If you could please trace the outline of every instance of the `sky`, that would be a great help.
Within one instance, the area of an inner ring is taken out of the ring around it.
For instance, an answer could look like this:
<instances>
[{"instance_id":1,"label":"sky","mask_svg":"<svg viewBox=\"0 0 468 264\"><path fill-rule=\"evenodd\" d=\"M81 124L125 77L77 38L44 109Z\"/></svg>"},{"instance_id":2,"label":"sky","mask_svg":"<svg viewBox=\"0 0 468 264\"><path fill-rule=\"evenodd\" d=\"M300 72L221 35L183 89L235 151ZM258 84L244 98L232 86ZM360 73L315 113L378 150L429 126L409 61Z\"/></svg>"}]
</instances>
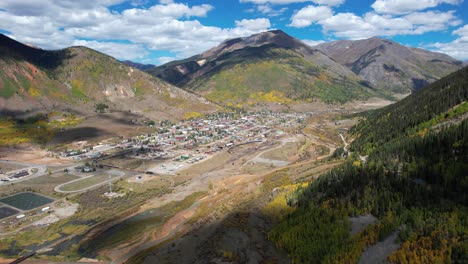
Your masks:
<instances>
[{"instance_id":1,"label":"sky","mask_svg":"<svg viewBox=\"0 0 468 264\"><path fill-rule=\"evenodd\" d=\"M190 0L42 0L0 0L0 32L21 42L37 46L44 49L59 49L77 45L86 46L112 56L118 59L158 65L177 59L183 59L200 53L219 44L226 39L244 37L267 30L280 29L310 45L342 39L358 40L377 36L394 40L404 45L442 52L461 60L468 60L468 4L462 0Z\"/></svg>"}]
</instances>

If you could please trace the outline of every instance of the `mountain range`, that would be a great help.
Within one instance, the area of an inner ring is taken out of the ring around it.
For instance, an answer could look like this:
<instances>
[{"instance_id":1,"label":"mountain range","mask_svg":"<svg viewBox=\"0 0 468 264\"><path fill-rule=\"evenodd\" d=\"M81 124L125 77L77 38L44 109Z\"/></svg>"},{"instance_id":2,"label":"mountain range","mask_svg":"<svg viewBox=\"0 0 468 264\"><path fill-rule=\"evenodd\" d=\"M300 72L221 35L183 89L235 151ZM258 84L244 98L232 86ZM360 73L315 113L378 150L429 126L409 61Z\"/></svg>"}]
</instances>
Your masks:
<instances>
[{"instance_id":1,"label":"mountain range","mask_svg":"<svg viewBox=\"0 0 468 264\"><path fill-rule=\"evenodd\" d=\"M345 40L336 41L322 44L313 47L321 51L334 60L347 67L360 77L370 83L373 87L388 90L392 92L407 92L416 90L431 83L463 66L462 62L454 59L447 55L416 48L406 47L399 44L391 40L374 37L368 39L355 41Z\"/></svg>"},{"instance_id":2,"label":"mountain range","mask_svg":"<svg viewBox=\"0 0 468 264\"><path fill-rule=\"evenodd\" d=\"M94 112L97 104L106 104L111 110L128 111L156 119L169 118L181 118L192 109L197 109L201 112L215 110L216 106L201 97L185 91L139 70L128 66L107 55L85 47L72 47L60 50L48 51L25 45L0 34L0 109L2 113L20 114L59 110L64 110L86 115Z\"/></svg>"},{"instance_id":3,"label":"mountain range","mask_svg":"<svg viewBox=\"0 0 468 264\"><path fill-rule=\"evenodd\" d=\"M149 73L184 89L193 91L217 102L240 101L254 103L272 98L264 94L276 95L273 99L300 100L318 99L328 102L343 102L358 98L365 99L371 96L390 96L397 93L408 93L436 80L462 67L463 63L452 58L447 55L404 46L392 41L375 37L369 39L354 41L338 41L311 47L279 30L274 30L253 35L248 37L226 40L218 46L185 60L175 61L146 70Z\"/></svg>"},{"instance_id":4,"label":"mountain range","mask_svg":"<svg viewBox=\"0 0 468 264\"><path fill-rule=\"evenodd\" d=\"M312 47L280 30L273 30L246 37L227 40L219 45L200 54L183 60L175 61L159 66L148 65L126 61L121 62L109 56L85 47L72 47L60 50L50 51L23 44L0 34L0 105L2 113L30 113L55 109L64 109L85 114L91 113L99 103L106 104L112 109L128 111L156 119L169 118L181 118L194 109L202 113L216 110L218 106L247 108L266 103L284 103L320 101L328 103L342 103L353 100L374 97L392 98L394 94L410 92L462 67L463 63L443 54L403 46L393 41L377 38L355 41L337 41Z\"/></svg>"}]
</instances>

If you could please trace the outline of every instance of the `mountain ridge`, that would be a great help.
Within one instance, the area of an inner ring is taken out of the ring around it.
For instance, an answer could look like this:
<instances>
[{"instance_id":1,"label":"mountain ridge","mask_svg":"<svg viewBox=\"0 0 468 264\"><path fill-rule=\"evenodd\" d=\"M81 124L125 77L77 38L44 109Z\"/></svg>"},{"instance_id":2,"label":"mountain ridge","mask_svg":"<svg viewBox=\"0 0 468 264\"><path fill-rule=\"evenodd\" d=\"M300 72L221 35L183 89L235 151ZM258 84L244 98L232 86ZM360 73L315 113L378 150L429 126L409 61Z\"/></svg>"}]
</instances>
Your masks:
<instances>
[{"instance_id":1,"label":"mountain ridge","mask_svg":"<svg viewBox=\"0 0 468 264\"><path fill-rule=\"evenodd\" d=\"M137 69L126 65L103 53L81 46L76 46L54 51L50 51L34 48L18 42L1 34L0 39L0 80L2 87L0 94L0 101L3 113L32 112L45 112L57 109L65 110L69 109L79 113L88 114L94 112L94 105L101 103L108 104L110 109L129 111L153 118L183 118L184 114L192 111L191 108L197 108L201 111L211 111L217 108L201 97L182 90Z\"/></svg>"},{"instance_id":2,"label":"mountain ridge","mask_svg":"<svg viewBox=\"0 0 468 264\"><path fill-rule=\"evenodd\" d=\"M404 46L390 40L377 37L357 41L343 40L318 45L312 47L280 30L272 30L245 37L229 39L206 51L186 59L174 61L145 70L146 72L184 89L193 91L219 103L226 100L229 96L239 98L231 103L245 101L256 95L249 95L247 91L241 91L245 88L253 93L268 93L274 90L288 100L320 100L328 102L344 102L355 99L365 99L372 96L390 98L394 95L405 94L418 89L461 67L462 63L444 54ZM287 75L275 84L263 80L261 71L271 75L282 75L257 63L272 62ZM251 83L242 82L236 83L239 78L250 79ZM237 65L247 69L243 71L232 69ZM223 83L215 78L220 75L227 80ZM259 73L257 80L252 76L251 71ZM271 87L262 90L259 85ZM258 103L252 99L251 104Z\"/></svg>"},{"instance_id":3,"label":"mountain ridge","mask_svg":"<svg viewBox=\"0 0 468 264\"><path fill-rule=\"evenodd\" d=\"M294 100L314 100L318 99L330 102L343 102L358 98L367 98L374 93L360 82L360 78L347 68L335 62L318 50L311 48L301 41L290 36L280 30L274 30L260 33L247 37L226 40L219 45L200 54L186 59L172 62L147 70L147 72L182 88L193 91L219 103L232 99L229 103L234 104L243 102L251 105L266 101L260 98L267 94L273 95L277 99L270 101L284 102Z\"/></svg>"},{"instance_id":4,"label":"mountain ridge","mask_svg":"<svg viewBox=\"0 0 468 264\"><path fill-rule=\"evenodd\" d=\"M320 44L314 47L339 63L347 67L359 76L370 83L375 87L380 87L395 92L408 92L416 90L462 67L462 62L452 58L446 54L429 51L418 48L408 47L402 45L394 41L378 37L361 40L341 40Z\"/></svg>"}]
</instances>

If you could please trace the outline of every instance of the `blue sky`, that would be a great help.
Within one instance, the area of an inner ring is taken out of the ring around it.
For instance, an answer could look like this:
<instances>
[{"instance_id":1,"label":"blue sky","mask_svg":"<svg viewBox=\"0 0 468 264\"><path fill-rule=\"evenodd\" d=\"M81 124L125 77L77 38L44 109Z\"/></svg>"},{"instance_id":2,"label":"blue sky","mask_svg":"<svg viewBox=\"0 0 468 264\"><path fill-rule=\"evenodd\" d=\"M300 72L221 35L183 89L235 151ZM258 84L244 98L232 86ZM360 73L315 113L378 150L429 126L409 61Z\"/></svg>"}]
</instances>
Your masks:
<instances>
[{"instance_id":1,"label":"blue sky","mask_svg":"<svg viewBox=\"0 0 468 264\"><path fill-rule=\"evenodd\" d=\"M120 59L127 59L143 63L160 64L171 60L185 58L202 52L217 45L225 39L246 36L267 30L279 29L311 45L341 39L361 39L377 36L388 38L409 46L418 47L446 53L458 59L468 60L468 4L461 0L194 0L190 1L162 0L0 0L0 32L20 41L46 49L58 49L76 45L84 45Z\"/></svg>"}]
</instances>

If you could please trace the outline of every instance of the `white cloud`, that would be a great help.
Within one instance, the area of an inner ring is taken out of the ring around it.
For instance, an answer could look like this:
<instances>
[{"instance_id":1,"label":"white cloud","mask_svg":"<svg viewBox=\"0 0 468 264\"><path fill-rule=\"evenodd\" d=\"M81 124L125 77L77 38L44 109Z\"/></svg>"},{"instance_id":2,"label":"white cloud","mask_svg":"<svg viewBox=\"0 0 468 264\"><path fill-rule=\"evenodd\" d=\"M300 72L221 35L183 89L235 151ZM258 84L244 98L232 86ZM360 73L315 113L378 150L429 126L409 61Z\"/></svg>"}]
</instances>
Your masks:
<instances>
[{"instance_id":1,"label":"white cloud","mask_svg":"<svg viewBox=\"0 0 468 264\"><path fill-rule=\"evenodd\" d=\"M463 0L376 0L371 6L375 11L379 13L394 14L405 14L410 13L415 11L419 11L434 7L444 3L453 5L457 5L463 2Z\"/></svg>"},{"instance_id":2,"label":"white cloud","mask_svg":"<svg viewBox=\"0 0 468 264\"><path fill-rule=\"evenodd\" d=\"M339 37L344 37L352 39L356 39L367 38L376 35L376 31L375 27L371 24L367 22L362 18L352 13L339 13L320 22L325 32L331 32L335 35Z\"/></svg>"},{"instance_id":3,"label":"white cloud","mask_svg":"<svg viewBox=\"0 0 468 264\"><path fill-rule=\"evenodd\" d=\"M325 41L323 40L309 40L305 39L307 40L303 40L301 41L312 47L315 46L319 45L320 44L325 43Z\"/></svg>"},{"instance_id":4,"label":"white cloud","mask_svg":"<svg viewBox=\"0 0 468 264\"><path fill-rule=\"evenodd\" d=\"M144 47L140 45L119 43L111 42L89 41L85 40L77 40L73 41L73 46L85 46L117 58L127 60L132 60L142 58L149 53Z\"/></svg>"},{"instance_id":5,"label":"white cloud","mask_svg":"<svg viewBox=\"0 0 468 264\"><path fill-rule=\"evenodd\" d=\"M108 6L124 1L122 0L79 1L65 0L59 1L45 0L45 3L35 4L39 1L21 0L0 0L0 7L0 21L0 29L11 32L11 36L19 41L32 44L47 49L57 49L79 44L102 51L120 59L140 58L145 51L158 50L168 51L175 54L177 58L183 58L194 55L219 44L226 39L247 36L267 30L272 26L267 18L260 18L251 20L245 19L235 21L235 26L231 28L223 28L211 26L206 26L194 18L207 16L214 7L204 4L191 6L187 4L174 3L170 1L163 1L149 8L135 7L121 12L109 11ZM132 42L127 44L120 43L122 40ZM78 39L88 39L84 41Z\"/></svg>"},{"instance_id":6,"label":"white cloud","mask_svg":"<svg viewBox=\"0 0 468 264\"><path fill-rule=\"evenodd\" d=\"M159 57L158 59L158 63L155 64L160 65L179 59L175 57ZM155 62L150 62L153 63Z\"/></svg>"},{"instance_id":7,"label":"white cloud","mask_svg":"<svg viewBox=\"0 0 468 264\"><path fill-rule=\"evenodd\" d=\"M468 23L462 27L458 29L453 31L452 34L458 36L454 41L446 43L437 42L428 45L428 47L433 49L433 50L447 54L455 58L462 60L468 60Z\"/></svg>"},{"instance_id":8,"label":"white cloud","mask_svg":"<svg viewBox=\"0 0 468 264\"><path fill-rule=\"evenodd\" d=\"M292 16L291 21L292 22L288 25L297 28L301 28L309 26L313 23L319 21L324 20L333 16L333 12L332 11L329 7L323 6L314 6L310 5L310 6L305 7L300 10Z\"/></svg>"},{"instance_id":9,"label":"white cloud","mask_svg":"<svg viewBox=\"0 0 468 264\"><path fill-rule=\"evenodd\" d=\"M454 16L454 11L441 12L439 11L428 11L426 12L417 12L403 16L399 16L383 15L372 12L368 12L361 17L351 13L340 13L326 19L316 22L322 26L324 31L332 34L338 37L342 37L352 39L361 39L376 36L385 36L389 37L397 35L418 35L426 33L444 30L452 26L460 25L461 21Z\"/></svg>"},{"instance_id":10,"label":"white cloud","mask_svg":"<svg viewBox=\"0 0 468 264\"><path fill-rule=\"evenodd\" d=\"M256 7L257 11L263 14L273 17L282 15L288 8L284 7L279 9L275 9L269 4L265 4L261 5L257 5ZM251 10L254 11L255 11L255 9Z\"/></svg>"},{"instance_id":11,"label":"white cloud","mask_svg":"<svg viewBox=\"0 0 468 264\"><path fill-rule=\"evenodd\" d=\"M264 4L268 4L285 5L295 3L312 2L319 5L336 6L340 5L346 1L344 0L240 0L241 3L253 3L259 5Z\"/></svg>"},{"instance_id":12,"label":"white cloud","mask_svg":"<svg viewBox=\"0 0 468 264\"><path fill-rule=\"evenodd\" d=\"M311 0L316 4L321 5L334 6L338 6L344 3L346 1L344 0Z\"/></svg>"},{"instance_id":13,"label":"white cloud","mask_svg":"<svg viewBox=\"0 0 468 264\"><path fill-rule=\"evenodd\" d=\"M260 18L258 19L243 19L239 21L235 21L236 26L243 29L254 31L259 31L264 30L270 28L270 23L269 19L264 18Z\"/></svg>"}]
</instances>

